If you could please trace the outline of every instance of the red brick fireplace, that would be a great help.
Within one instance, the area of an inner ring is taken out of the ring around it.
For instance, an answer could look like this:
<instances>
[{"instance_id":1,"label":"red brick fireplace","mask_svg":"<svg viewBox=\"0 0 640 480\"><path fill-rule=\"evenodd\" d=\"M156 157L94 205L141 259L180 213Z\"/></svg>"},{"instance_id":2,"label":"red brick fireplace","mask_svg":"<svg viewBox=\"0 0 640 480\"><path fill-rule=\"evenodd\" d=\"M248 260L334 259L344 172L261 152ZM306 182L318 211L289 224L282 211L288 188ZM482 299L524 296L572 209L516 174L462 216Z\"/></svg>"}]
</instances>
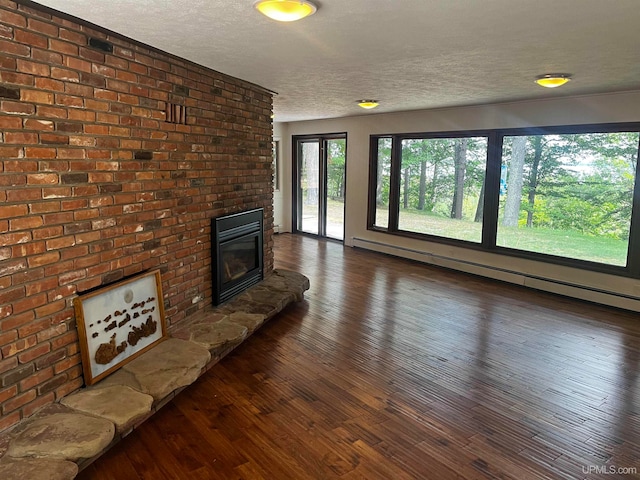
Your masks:
<instances>
[{"instance_id":1,"label":"red brick fireplace","mask_svg":"<svg viewBox=\"0 0 640 480\"><path fill-rule=\"evenodd\" d=\"M210 218L258 208L264 208L264 272L271 272L273 222L271 170L271 93L260 87L180 59L112 33L26 2L0 1L0 137L0 432L84 384L72 300L77 294L152 268L161 269L167 324L174 324L212 304Z\"/></svg>"}]
</instances>

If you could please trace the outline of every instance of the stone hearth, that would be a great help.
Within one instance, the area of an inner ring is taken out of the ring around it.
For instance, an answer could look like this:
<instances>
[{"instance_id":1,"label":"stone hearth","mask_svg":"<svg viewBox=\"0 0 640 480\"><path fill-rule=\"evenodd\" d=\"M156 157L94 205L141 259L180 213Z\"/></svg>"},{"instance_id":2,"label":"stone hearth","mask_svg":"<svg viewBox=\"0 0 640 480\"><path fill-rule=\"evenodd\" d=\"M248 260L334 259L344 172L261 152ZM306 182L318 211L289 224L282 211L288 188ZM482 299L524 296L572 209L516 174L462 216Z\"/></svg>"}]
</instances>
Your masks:
<instances>
[{"instance_id":1,"label":"stone hearth","mask_svg":"<svg viewBox=\"0 0 640 480\"><path fill-rule=\"evenodd\" d=\"M60 403L50 405L0 437L0 478L6 480L31 479L65 480L75 478L79 470L88 465L154 413L241 343L266 321L273 317L290 303L303 300L304 291L309 288L308 279L301 274L275 269L265 280L225 304L189 318L170 331L170 338L143 354L100 382L63 398Z\"/></svg>"}]
</instances>

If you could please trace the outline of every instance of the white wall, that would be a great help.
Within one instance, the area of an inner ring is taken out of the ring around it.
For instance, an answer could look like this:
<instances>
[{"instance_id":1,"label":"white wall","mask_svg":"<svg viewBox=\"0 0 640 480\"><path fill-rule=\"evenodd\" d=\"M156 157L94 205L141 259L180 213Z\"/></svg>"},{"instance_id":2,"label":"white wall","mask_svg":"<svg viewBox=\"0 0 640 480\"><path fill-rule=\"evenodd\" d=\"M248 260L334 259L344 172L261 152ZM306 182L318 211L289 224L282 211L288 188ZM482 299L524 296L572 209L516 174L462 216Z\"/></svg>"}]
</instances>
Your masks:
<instances>
[{"instance_id":1,"label":"white wall","mask_svg":"<svg viewBox=\"0 0 640 480\"><path fill-rule=\"evenodd\" d=\"M293 135L347 132L347 175L345 229L345 245L360 247L444 266L583 299L640 311L640 279L632 279L484 252L370 231L366 227L368 186L369 137L373 134L449 131L618 122L640 122L640 91L595 95L489 105L383 114L371 113L357 117L274 124L274 134L281 139L282 156L281 169L281 199L275 213L276 218L284 227L281 231L291 231L291 192L292 188L291 139Z\"/></svg>"}]
</instances>

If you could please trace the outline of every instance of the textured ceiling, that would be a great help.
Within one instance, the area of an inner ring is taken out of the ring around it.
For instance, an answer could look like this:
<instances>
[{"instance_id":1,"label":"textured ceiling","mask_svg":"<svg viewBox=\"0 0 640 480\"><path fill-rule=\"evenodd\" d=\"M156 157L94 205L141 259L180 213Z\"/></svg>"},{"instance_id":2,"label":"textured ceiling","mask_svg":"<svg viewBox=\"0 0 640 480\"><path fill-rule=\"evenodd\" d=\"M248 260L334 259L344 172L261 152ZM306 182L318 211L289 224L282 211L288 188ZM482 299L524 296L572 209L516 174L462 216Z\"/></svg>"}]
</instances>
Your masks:
<instances>
[{"instance_id":1,"label":"textured ceiling","mask_svg":"<svg viewBox=\"0 0 640 480\"><path fill-rule=\"evenodd\" d=\"M38 0L40 4L59 10L213 69L252 82L278 93L274 100L275 121L292 121L366 114L355 102L363 98L380 100L376 113L640 89L640 36L636 30L640 20L639 0L322 0L315 15L294 23L279 23L261 16L253 7L253 0ZM535 75L553 72L573 73L574 81L556 90L542 89L533 82Z\"/></svg>"}]
</instances>

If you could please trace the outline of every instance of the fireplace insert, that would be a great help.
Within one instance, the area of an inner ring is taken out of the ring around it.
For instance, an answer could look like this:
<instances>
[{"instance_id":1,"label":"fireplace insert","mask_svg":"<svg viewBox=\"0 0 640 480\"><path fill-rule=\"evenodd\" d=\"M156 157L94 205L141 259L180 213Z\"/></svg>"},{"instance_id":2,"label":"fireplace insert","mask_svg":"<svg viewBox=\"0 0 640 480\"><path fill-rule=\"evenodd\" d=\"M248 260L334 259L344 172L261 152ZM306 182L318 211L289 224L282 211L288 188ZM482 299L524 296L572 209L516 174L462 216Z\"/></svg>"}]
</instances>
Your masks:
<instances>
[{"instance_id":1,"label":"fireplace insert","mask_svg":"<svg viewBox=\"0 0 640 480\"><path fill-rule=\"evenodd\" d=\"M212 263L213 301L215 305L219 305L263 279L263 209L253 210L221 217L213 218L211 227L212 237Z\"/></svg>"}]
</instances>

